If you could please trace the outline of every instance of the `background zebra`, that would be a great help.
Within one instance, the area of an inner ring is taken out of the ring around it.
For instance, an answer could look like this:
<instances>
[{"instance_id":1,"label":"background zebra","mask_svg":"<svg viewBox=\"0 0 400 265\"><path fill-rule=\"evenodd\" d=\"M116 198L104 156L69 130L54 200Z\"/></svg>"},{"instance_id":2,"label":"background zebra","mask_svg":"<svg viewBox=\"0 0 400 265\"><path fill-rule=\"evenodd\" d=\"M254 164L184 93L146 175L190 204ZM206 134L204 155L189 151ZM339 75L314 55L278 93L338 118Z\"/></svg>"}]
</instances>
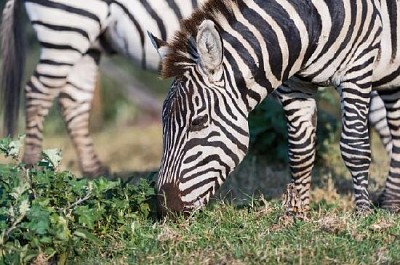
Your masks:
<instances>
[{"instance_id":1,"label":"background zebra","mask_svg":"<svg viewBox=\"0 0 400 265\"><path fill-rule=\"evenodd\" d=\"M370 112L369 117L370 126L374 128L378 134L380 139L386 150L389 155L392 149L392 137L388 125L386 117L386 110L384 102L376 91L371 92Z\"/></svg>"},{"instance_id":2,"label":"background zebra","mask_svg":"<svg viewBox=\"0 0 400 265\"><path fill-rule=\"evenodd\" d=\"M26 127L25 150L23 160L27 165L38 161L42 147L44 119L53 103L54 98L58 96L62 111L62 115L78 154L81 169L84 175L91 177L107 173L108 169L102 165L95 152L88 128L89 116L100 56L104 52L117 52L130 58L135 63L146 69L156 71L159 66L160 59L147 37L146 30L156 32L165 39L179 27L179 20L188 15L198 6L200 1L172 0L143 1L135 0L123 0L117 1L95 0L76 1L60 0L47 1L39 0L28 0L23 2L41 47L40 60L25 89L26 99ZM5 108L4 121L4 134L14 135L17 122L22 75L24 58L22 38L22 19L20 15L21 1L9 0L3 10L2 33L3 55L3 104Z\"/></svg>"},{"instance_id":3,"label":"background zebra","mask_svg":"<svg viewBox=\"0 0 400 265\"><path fill-rule=\"evenodd\" d=\"M393 0L379 1L369 0L359 1L343 0L307 1L268 0L262 1L248 0L230 1L211 0L184 22L172 43L163 48L165 56L162 65L162 77L175 77L163 107L163 156L156 186L160 195L159 200L162 210L189 211L204 205L210 197L242 159L247 151L249 139L247 119L249 112L277 87L288 122L289 146L289 158L292 178L305 208L309 208L309 193L311 174L315 156L316 103L315 99L316 85L334 85L340 93L342 112L342 131L340 143L342 157L353 178L356 208L361 211L369 210L368 175L371 154L367 124L371 86L378 90L386 106L389 127L393 136L400 135L400 120L398 116L400 58L397 52L400 19L398 19L399 3ZM390 169L385 188L381 196L381 206L396 212L400 206L399 147L398 137L393 137Z\"/></svg>"}]
</instances>

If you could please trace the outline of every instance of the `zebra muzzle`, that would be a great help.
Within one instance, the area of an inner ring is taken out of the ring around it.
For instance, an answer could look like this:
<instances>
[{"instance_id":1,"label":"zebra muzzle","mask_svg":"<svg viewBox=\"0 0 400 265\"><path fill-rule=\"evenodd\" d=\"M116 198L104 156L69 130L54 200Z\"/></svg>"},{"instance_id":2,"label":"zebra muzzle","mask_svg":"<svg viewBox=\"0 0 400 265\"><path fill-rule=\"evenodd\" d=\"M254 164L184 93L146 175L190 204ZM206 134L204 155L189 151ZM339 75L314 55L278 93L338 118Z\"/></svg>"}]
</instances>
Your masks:
<instances>
[{"instance_id":1,"label":"zebra muzzle","mask_svg":"<svg viewBox=\"0 0 400 265\"><path fill-rule=\"evenodd\" d=\"M167 183L162 185L159 189L157 197L157 204L158 212L162 217L166 216L170 214L183 213L184 209L184 204L182 200L180 191L177 185L172 183Z\"/></svg>"}]
</instances>

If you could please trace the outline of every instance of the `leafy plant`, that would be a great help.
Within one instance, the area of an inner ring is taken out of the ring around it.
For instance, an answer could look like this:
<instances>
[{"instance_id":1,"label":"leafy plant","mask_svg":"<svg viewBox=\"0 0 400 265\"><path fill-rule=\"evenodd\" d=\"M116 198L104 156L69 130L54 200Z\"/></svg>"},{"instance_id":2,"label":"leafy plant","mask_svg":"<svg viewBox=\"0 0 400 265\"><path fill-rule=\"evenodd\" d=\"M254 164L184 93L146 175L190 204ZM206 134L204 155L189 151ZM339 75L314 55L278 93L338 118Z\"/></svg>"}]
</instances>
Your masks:
<instances>
[{"instance_id":1,"label":"leafy plant","mask_svg":"<svg viewBox=\"0 0 400 265\"><path fill-rule=\"evenodd\" d=\"M151 212L151 199L155 191L148 180L142 180L135 186L125 183L120 180L112 181L101 178L91 181L75 177L69 172L60 172L56 170L61 157L57 150L48 150L43 153L42 160L32 168L27 168L18 160L19 148L22 144L22 138L16 141L7 138L0 141L0 152L7 156L12 157L14 162L0 167L0 264L24 264L41 261L57 260L58 264L64 264L71 253L78 255L83 252L88 244L102 245L102 237L113 235L117 233L119 237L130 238L132 230L131 226L137 221L150 216Z\"/></svg>"}]
</instances>

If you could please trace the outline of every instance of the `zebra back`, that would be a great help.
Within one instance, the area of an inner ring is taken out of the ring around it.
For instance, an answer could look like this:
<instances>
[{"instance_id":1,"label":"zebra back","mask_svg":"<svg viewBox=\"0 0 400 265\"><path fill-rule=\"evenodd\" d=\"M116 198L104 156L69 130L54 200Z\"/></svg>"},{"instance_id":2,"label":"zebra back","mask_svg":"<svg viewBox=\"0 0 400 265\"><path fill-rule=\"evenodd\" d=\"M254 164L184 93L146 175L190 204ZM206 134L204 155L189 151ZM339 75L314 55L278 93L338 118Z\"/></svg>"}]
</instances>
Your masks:
<instances>
[{"instance_id":1,"label":"zebra back","mask_svg":"<svg viewBox=\"0 0 400 265\"><path fill-rule=\"evenodd\" d=\"M3 134L11 136L15 134L18 118L19 104L21 92L21 82L23 77L25 57L25 50L23 30L22 16L21 8L24 8L18 0L9 0L6 5L3 11L1 30L1 38L2 64L2 70L1 93L2 105L4 109L4 125Z\"/></svg>"}]
</instances>

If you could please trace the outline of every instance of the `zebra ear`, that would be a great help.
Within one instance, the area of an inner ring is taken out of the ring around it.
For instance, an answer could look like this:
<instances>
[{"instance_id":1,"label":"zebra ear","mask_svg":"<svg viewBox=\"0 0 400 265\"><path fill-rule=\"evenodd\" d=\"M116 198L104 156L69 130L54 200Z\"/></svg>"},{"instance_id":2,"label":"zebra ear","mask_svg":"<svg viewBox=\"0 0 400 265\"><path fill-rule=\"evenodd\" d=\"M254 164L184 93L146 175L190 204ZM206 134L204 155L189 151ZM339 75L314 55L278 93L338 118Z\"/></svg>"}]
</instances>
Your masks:
<instances>
[{"instance_id":1,"label":"zebra ear","mask_svg":"<svg viewBox=\"0 0 400 265\"><path fill-rule=\"evenodd\" d=\"M219 70L222 64L223 53L223 49L222 40L220 35L215 26L214 22L210 20L204 20L199 27L196 39L197 49L199 54L200 60L201 65L208 75L212 75Z\"/></svg>"},{"instance_id":2,"label":"zebra ear","mask_svg":"<svg viewBox=\"0 0 400 265\"><path fill-rule=\"evenodd\" d=\"M154 36L151 32L147 31L147 33L153 45L157 50L157 51L161 58L162 59L167 55L169 54L170 50L167 42L158 38Z\"/></svg>"}]
</instances>

